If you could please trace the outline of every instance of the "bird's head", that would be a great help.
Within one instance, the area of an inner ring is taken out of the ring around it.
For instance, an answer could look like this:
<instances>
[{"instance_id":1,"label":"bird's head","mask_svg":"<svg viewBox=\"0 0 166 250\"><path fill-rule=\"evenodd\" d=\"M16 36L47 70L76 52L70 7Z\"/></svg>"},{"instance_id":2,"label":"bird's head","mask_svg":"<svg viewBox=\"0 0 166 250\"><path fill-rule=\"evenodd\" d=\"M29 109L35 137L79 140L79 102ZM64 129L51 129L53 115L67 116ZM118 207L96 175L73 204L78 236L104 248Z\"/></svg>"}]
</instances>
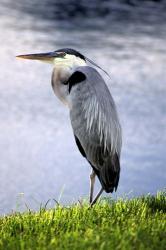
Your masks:
<instances>
[{"instance_id":1,"label":"bird's head","mask_svg":"<svg viewBox=\"0 0 166 250\"><path fill-rule=\"evenodd\" d=\"M46 53L28 54L24 55L20 55L16 56L17 58L24 59L37 60L48 63L52 64L56 69L56 67L59 68L64 69L68 68L70 72L71 71L77 67L81 66L85 66L87 65L86 63L88 62L94 66L98 68L104 72L110 77L110 75L103 69L93 61L87 57L83 55L79 52L73 49L69 48L62 48L64 49L59 49L55 51Z\"/></svg>"},{"instance_id":2,"label":"bird's head","mask_svg":"<svg viewBox=\"0 0 166 250\"><path fill-rule=\"evenodd\" d=\"M24 55L18 55L17 58L33 60L38 60L44 62L49 63L54 65L54 67L67 67L71 68L81 66L85 66L86 64L86 58L79 52L73 49L65 48L51 52L47 53L28 54Z\"/></svg>"}]
</instances>

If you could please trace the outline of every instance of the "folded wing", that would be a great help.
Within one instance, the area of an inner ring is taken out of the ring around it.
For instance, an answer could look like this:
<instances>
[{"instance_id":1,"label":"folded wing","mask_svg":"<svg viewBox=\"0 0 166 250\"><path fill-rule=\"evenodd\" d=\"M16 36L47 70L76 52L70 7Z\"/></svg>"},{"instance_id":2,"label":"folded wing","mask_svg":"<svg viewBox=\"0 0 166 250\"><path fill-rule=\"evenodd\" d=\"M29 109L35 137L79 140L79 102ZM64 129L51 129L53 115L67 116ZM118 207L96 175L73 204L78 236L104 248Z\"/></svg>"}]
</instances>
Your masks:
<instances>
[{"instance_id":1,"label":"folded wing","mask_svg":"<svg viewBox=\"0 0 166 250\"><path fill-rule=\"evenodd\" d=\"M106 192L112 192L117 189L120 171L120 162L119 164L121 148L121 129L116 109L115 104L109 90L100 74L92 67L84 66L86 67L78 67L69 80L70 99L71 105L70 114L71 122L77 145L83 156L86 157L100 180L102 186Z\"/></svg>"}]
</instances>

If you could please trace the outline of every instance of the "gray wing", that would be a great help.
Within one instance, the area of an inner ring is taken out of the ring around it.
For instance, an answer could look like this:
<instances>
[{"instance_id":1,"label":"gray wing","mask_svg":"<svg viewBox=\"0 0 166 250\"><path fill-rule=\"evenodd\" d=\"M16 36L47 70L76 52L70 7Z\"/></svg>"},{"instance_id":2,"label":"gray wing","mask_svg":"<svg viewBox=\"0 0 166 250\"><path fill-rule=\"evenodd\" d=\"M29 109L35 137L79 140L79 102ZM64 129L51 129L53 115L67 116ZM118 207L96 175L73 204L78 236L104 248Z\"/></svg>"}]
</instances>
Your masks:
<instances>
[{"instance_id":1,"label":"gray wing","mask_svg":"<svg viewBox=\"0 0 166 250\"><path fill-rule=\"evenodd\" d=\"M77 144L82 154L87 158L97 175L102 185L106 192L111 192L115 189L116 190L118 184L120 171L120 166L119 162L121 149L121 129L115 105L112 97L103 79L100 75L94 68L87 66L83 67L78 67L69 80L70 98L71 107L70 114L71 122Z\"/></svg>"}]
</instances>

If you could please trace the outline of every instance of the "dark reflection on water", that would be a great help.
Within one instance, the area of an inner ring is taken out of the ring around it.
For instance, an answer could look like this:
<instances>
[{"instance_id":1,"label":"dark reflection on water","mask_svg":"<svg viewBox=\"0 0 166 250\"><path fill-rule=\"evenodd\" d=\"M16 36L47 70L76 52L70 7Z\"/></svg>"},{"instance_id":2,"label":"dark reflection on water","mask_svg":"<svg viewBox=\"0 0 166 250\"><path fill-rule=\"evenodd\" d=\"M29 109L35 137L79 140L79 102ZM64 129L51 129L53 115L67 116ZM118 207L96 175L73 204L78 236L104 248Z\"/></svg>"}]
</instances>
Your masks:
<instances>
[{"instance_id":1,"label":"dark reflection on water","mask_svg":"<svg viewBox=\"0 0 166 250\"><path fill-rule=\"evenodd\" d=\"M68 18L84 17L100 17L105 18L110 15L114 19L133 19L148 20L147 16L138 16L138 14L149 14L149 12L153 13L152 21L158 16L158 12L162 10L163 18L165 16L163 11L166 6L165 1L145 1L135 0L136 1L128 0L118 0L120 1L114 0L90 0L92 1L83 0L79 1L75 0L65 0L61 1L57 0L44 0L41 2L38 0L32 0L24 1L20 0L14 1L9 0L1 2L6 6L14 10L18 10L23 12L21 13L27 13L31 15L36 15L43 18L49 19L60 20ZM154 2L159 2L155 4Z\"/></svg>"},{"instance_id":2,"label":"dark reflection on water","mask_svg":"<svg viewBox=\"0 0 166 250\"><path fill-rule=\"evenodd\" d=\"M14 57L17 54L42 51L48 51L63 47L72 47L80 50L99 64L109 72L112 78L111 82L104 76L117 104L123 129L122 171L117 197L129 192L133 195L138 195L149 192L154 193L158 190L164 188L166 179L165 168L166 156L165 152L166 142L166 75L165 71L166 59L166 53L165 41L166 37L165 14L165 5L164 1L157 2L145 1L69 1L41 1L18 1L5 0L0 3L1 60L0 65L1 70L0 79L0 188L0 213L9 212L13 209L23 209L25 201L32 208L39 208L39 204L45 202L50 198L58 198L62 192L61 202L77 201L79 196L84 197L88 194L88 180L89 168L87 163L80 155L75 144L68 115L68 110L60 104L53 94L50 82L51 66L35 62L16 61Z\"/></svg>"}]
</instances>

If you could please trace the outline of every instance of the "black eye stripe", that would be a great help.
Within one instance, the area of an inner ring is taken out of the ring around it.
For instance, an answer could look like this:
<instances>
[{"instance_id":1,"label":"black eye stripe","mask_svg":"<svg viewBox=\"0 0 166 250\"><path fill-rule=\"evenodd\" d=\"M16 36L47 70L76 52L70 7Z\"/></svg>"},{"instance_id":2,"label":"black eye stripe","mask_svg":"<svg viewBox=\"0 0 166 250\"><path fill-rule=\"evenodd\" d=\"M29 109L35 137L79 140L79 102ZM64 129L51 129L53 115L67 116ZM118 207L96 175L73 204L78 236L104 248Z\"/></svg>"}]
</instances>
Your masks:
<instances>
[{"instance_id":1,"label":"black eye stripe","mask_svg":"<svg viewBox=\"0 0 166 250\"><path fill-rule=\"evenodd\" d=\"M55 52L59 53L57 52L62 52L67 54L74 55L81 58L81 59L85 60L85 57L79 52L73 49L69 48L63 48L55 51Z\"/></svg>"},{"instance_id":2,"label":"black eye stripe","mask_svg":"<svg viewBox=\"0 0 166 250\"><path fill-rule=\"evenodd\" d=\"M66 53L62 51L63 52L58 52L54 51L57 53L58 53L59 56L63 57L67 54Z\"/></svg>"}]
</instances>

